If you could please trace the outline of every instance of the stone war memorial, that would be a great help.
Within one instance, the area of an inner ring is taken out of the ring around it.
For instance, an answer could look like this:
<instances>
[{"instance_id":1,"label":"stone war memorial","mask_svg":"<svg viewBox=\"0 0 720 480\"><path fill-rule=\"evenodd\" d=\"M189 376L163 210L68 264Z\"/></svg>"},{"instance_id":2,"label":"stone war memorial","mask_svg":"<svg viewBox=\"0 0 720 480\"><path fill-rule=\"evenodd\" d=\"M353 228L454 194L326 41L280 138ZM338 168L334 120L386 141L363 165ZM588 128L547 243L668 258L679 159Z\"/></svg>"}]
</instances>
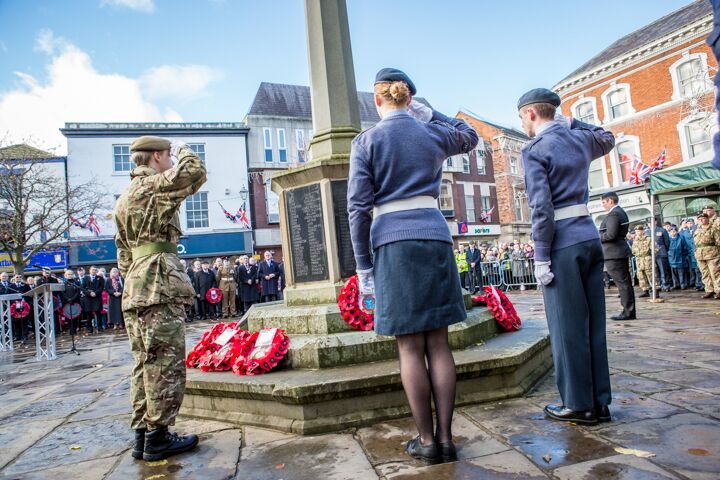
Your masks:
<instances>
[{"instance_id":1,"label":"stone war memorial","mask_svg":"<svg viewBox=\"0 0 720 480\"><path fill-rule=\"evenodd\" d=\"M305 0L314 136L310 144L310 162L272 177L272 188L280 198L280 222L287 283L283 302L254 305L246 316L246 328L253 332L268 328L282 329L290 336L290 348L280 368L262 376L237 376L230 372L204 372L189 369L186 393L181 412L183 416L271 428L299 434L315 434L366 425L411 414L400 381L396 341L391 337L378 336L372 331L354 331L342 319L337 301L341 286L356 272L346 208L347 183L351 141L361 130L346 7L344 0ZM449 333L458 375L457 406L523 395L553 367L545 322L529 322L518 332L502 333L487 307L473 307L469 294L465 295L468 320L451 326Z\"/></svg>"}]
</instances>

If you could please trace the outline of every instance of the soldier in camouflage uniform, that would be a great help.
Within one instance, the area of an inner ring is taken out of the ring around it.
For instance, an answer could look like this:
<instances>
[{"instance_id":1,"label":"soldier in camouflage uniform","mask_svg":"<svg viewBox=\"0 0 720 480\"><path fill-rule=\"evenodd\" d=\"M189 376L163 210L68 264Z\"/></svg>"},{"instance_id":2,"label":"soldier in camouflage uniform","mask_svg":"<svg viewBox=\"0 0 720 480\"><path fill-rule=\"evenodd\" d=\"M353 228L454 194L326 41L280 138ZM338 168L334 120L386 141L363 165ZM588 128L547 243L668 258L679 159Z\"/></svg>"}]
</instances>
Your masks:
<instances>
[{"instance_id":1,"label":"soldier in camouflage uniform","mask_svg":"<svg viewBox=\"0 0 720 480\"><path fill-rule=\"evenodd\" d=\"M702 275L702 280L705 287L706 293L703 298L711 298L720 299L720 228L711 225L707 214L703 213L698 216L698 225L694 234L695 254L698 265Z\"/></svg>"},{"instance_id":2,"label":"soldier in camouflage uniform","mask_svg":"<svg viewBox=\"0 0 720 480\"><path fill-rule=\"evenodd\" d=\"M653 266L652 261L652 238L645 235L644 225L637 225L635 228L635 237L632 246L632 253L635 257L636 263L636 269L640 287L644 292L638 297L650 297L649 286L652 282L652 270Z\"/></svg>"},{"instance_id":3,"label":"soldier in camouflage uniform","mask_svg":"<svg viewBox=\"0 0 720 480\"><path fill-rule=\"evenodd\" d=\"M159 137L143 136L131 144L132 160L138 166L131 171L131 184L118 200L115 208L116 236L119 269L125 280L122 307L135 363L131 379L131 394L133 406L132 427L135 431L136 444L132 454L134 458L157 460L192 449L198 442L197 435L181 436L168 432L168 426L172 425L182 402L185 386L185 339L184 333L185 305L192 303L195 291L177 255L177 246L181 231L178 211L184 199L197 192L206 180L206 169L194 152L184 144L175 144ZM171 155L178 159L177 165L173 166Z\"/></svg>"}]
</instances>

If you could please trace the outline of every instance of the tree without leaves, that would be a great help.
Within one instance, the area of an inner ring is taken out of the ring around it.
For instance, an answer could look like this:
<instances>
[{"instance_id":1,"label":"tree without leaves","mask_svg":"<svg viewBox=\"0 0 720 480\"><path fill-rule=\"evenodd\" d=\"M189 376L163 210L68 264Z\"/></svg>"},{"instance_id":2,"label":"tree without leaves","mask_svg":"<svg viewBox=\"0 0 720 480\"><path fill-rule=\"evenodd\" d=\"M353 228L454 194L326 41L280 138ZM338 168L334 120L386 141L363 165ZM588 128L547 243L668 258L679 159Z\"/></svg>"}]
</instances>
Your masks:
<instances>
[{"instance_id":1,"label":"tree without leaves","mask_svg":"<svg viewBox=\"0 0 720 480\"><path fill-rule=\"evenodd\" d=\"M105 190L93 179L86 183L70 186L50 170L43 160L28 160L0 159L0 248L9 254L16 273L22 273L33 255L63 238L71 225L70 218L85 219L107 208Z\"/></svg>"}]
</instances>

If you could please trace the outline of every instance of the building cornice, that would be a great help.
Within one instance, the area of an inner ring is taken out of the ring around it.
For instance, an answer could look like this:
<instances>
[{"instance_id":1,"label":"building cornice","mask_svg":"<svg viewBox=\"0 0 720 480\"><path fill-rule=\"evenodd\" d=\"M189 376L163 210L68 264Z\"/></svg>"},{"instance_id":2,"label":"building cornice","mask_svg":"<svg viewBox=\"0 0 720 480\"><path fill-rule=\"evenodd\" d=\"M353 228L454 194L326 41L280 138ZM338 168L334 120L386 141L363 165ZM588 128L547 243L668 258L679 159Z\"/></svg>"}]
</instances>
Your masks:
<instances>
[{"instance_id":1,"label":"building cornice","mask_svg":"<svg viewBox=\"0 0 720 480\"><path fill-rule=\"evenodd\" d=\"M580 88L632 66L643 62L657 55L673 49L697 38L706 37L712 29L714 15L710 14L693 23L684 26L653 42L641 46L631 51L616 57L605 63L560 82L554 86L553 90L561 94L571 89Z\"/></svg>"},{"instance_id":2,"label":"building cornice","mask_svg":"<svg viewBox=\"0 0 720 480\"><path fill-rule=\"evenodd\" d=\"M126 137L147 134L166 136L246 136L250 129L244 124L239 122L222 123L218 122L208 123L164 123L66 123L64 128L59 129L65 137Z\"/></svg>"}]
</instances>

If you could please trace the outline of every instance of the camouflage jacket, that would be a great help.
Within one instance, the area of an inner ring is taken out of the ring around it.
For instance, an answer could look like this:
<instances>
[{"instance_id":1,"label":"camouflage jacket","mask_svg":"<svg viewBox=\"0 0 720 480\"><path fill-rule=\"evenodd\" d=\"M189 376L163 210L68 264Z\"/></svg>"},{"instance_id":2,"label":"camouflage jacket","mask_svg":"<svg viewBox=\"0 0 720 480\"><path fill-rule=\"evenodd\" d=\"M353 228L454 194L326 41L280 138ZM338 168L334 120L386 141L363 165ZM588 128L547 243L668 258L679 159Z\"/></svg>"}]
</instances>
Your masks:
<instances>
[{"instance_id":1,"label":"camouflage jacket","mask_svg":"<svg viewBox=\"0 0 720 480\"><path fill-rule=\"evenodd\" d=\"M164 303L191 303L195 295L194 288L176 253L156 253L132 260L132 248L154 242L169 242L177 245L181 232L179 209L185 198L197 192L206 180L206 168L190 148L186 147L179 151L177 165L162 174L147 166L138 166L131 171L131 184L117 201L114 214L117 227L116 241L119 269L126 282L121 303L123 310L136 309Z\"/></svg>"},{"instance_id":2,"label":"camouflage jacket","mask_svg":"<svg viewBox=\"0 0 720 480\"><path fill-rule=\"evenodd\" d=\"M711 260L717 258L720 254L720 229L715 228L711 225L706 226L698 225L693 237L695 246L695 256L697 260Z\"/></svg>"},{"instance_id":3,"label":"camouflage jacket","mask_svg":"<svg viewBox=\"0 0 720 480\"><path fill-rule=\"evenodd\" d=\"M642 238L636 237L632 245L632 254L637 257L643 257L651 255L651 249L652 239L647 236L643 236Z\"/></svg>"}]
</instances>

